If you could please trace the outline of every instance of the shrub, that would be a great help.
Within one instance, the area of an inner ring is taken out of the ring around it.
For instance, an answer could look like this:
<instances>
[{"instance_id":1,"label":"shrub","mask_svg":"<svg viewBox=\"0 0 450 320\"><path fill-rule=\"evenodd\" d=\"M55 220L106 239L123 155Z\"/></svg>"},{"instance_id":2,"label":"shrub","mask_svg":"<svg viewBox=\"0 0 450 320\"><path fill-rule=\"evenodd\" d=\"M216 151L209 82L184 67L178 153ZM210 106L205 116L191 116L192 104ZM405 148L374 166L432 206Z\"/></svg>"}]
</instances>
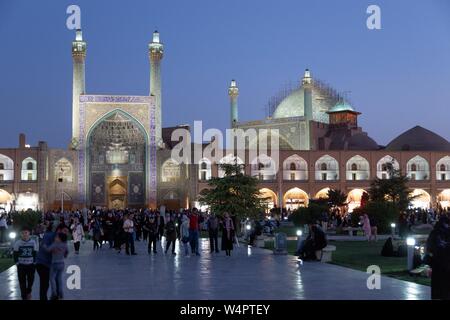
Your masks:
<instances>
[{"instance_id":1,"label":"shrub","mask_svg":"<svg viewBox=\"0 0 450 320\"><path fill-rule=\"evenodd\" d=\"M12 221L12 225L14 229L19 230L24 227L27 227L33 230L40 222L42 217L42 213L40 211L36 211L28 210L29 211L19 212L13 212L11 215Z\"/></svg>"},{"instance_id":2,"label":"shrub","mask_svg":"<svg viewBox=\"0 0 450 320\"><path fill-rule=\"evenodd\" d=\"M324 211L328 212L328 207L314 203L310 203L309 207L301 207L296 210L291 214L290 219L294 224L295 226L299 227L306 224L315 223L320 220L321 215Z\"/></svg>"},{"instance_id":3,"label":"shrub","mask_svg":"<svg viewBox=\"0 0 450 320\"><path fill-rule=\"evenodd\" d=\"M399 217L398 209L390 202L382 201L370 201L362 208L355 209L352 215L352 221L354 213L358 217L364 214L368 214L369 218L374 219L377 223L378 233L391 233L391 223L397 221Z\"/></svg>"}]
</instances>

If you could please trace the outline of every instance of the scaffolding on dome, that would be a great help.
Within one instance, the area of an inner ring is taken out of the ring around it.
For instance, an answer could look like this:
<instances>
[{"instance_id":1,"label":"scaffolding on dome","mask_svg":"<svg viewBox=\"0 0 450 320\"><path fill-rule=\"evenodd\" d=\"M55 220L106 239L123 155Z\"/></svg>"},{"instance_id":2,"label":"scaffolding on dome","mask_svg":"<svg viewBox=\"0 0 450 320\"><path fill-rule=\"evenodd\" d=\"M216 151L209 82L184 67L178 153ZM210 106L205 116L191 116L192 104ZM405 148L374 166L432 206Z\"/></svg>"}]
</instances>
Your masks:
<instances>
[{"instance_id":1,"label":"scaffolding on dome","mask_svg":"<svg viewBox=\"0 0 450 320\"><path fill-rule=\"evenodd\" d=\"M265 109L266 113L265 117L272 117L276 109L280 103L294 91L300 87L300 84L295 85L293 81L288 81L274 96L270 97L266 105ZM347 97L340 93L335 89L325 82L318 79L314 79L313 82L314 87L324 96L331 100L336 102L345 100L346 102L351 103Z\"/></svg>"}]
</instances>

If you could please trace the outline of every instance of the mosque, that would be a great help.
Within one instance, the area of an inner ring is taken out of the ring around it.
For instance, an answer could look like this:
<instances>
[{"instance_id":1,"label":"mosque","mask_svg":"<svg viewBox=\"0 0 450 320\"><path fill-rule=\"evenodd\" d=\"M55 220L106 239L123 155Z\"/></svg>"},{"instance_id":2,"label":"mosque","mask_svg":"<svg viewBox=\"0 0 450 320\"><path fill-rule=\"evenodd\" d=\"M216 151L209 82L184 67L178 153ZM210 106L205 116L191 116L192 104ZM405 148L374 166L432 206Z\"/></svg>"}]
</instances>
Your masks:
<instances>
[{"instance_id":1,"label":"mosque","mask_svg":"<svg viewBox=\"0 0 450 320\"><path fill-rule=\"evenodd\" d=\"M423 208L450 206L450 142L425 128L417 126L401 134L384 147L380 145L358 126L358 118L361 114L335 91L314 78L309 70L304 71L298 86L277 103L273 111L267 118L253 121L241 121L238 116L239 87L233 79L228 89L230 104L230 128L235 129L268 130L276 135L279 148L276 162L270 154L259 154L255 159L240 159L233 150L222 150L224 157L218 160L206 158L181 164L170 156L175 145L171 138L173 130L189 126L162 128L161 64L165 49L157 31L148 46L150 88L147 96L100 95L88 93L85 82L85 63L87 55L87 44L83 39L82 30L77 30L72 46L73 69L72 138L67 149L49 148L46 142L39 142L37 146L28 145L24 134L20 134L18 148L0 148L0 210L58 210L62 207L67 210L81 209L86 207L131 208L145 207L175 209L201 207L197 200L199 193L206 188L211 177L224 176L218 164L238 162L245 165L245 173L260 179L260 192L268 201L268 207L280 207L292 209L308 205L310 199L324 197L330 188L342 190L348 194L349 210L359 206L363 192L367 191L373 178L387 178L389 162L410 177L409 186L416 197L411 206ZM249 141L248 146L259 141Z\"/></svg>"}]
</instances>

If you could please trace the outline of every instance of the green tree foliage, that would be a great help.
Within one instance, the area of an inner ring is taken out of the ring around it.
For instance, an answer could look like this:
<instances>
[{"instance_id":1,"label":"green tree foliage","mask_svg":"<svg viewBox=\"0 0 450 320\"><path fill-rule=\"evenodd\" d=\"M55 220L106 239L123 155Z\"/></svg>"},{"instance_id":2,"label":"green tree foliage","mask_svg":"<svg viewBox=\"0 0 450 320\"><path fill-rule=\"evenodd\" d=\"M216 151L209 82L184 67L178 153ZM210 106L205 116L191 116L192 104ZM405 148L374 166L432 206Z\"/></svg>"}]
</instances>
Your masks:
<instances>
[{"instance_id":1,"label":"green tree foliage","mask_svg":"<svg viewBox=\"0 0 450 320\"><path fill-rule=\"evenodd\" d=\"M11 215L13 228L19 231L21 228L26 227L33 229L39 224L42 218L42 214L40 211L36 211L28 210L29 211L17 212L13 212Z\"/></svg>"},{"instance_id":2,"label":"green tree foliage","mask_svg":"<svg viewBox=\"0 0 450 320\"><path fill-rule=\"evenodd\" d=\"M397 221L399 215L398 210L392 202L382 201L370 201L363 208L359 208L355 209L352 213L352 218L354 214L356 219L365 214L366 214L371 218L375 220L377 225L378 233L391 233L391 223Z\"/></svg>"},{"instance_id":3,"label":"green tree foliage","mask_svg":"<svg viewBox=\"0 0 450 320\"><path fill-rule=\"evenodd\" d=\"M371 184L369 191L370 201L380 202L389 201L396 208L398 213L405 211L408 207L413 197L410 196L410 191L407 185L409 178L402 174L400 170L395 169L392 163L388 164L388 169L389 179L380 179L377 177Z\"/></svg>"},{"instance_id":4,"label":"green tree foliage","mask_svg":"<svg viewBox=\"0 0 450 320\"><path fill-rule=\"evenodd\" d=\"M328 202L329 204L332 208L337 207L341 207L345 205L346 205L347 198L347 194L346 194L342 191L338 189L329 189L327 194L328 198Z\"/></svg>"},{"instance_id":5,"label":"green tree foliage","mask_svg":"<svg viewBox=\"0 0 450 320\"><path fill-rule=\"evenodd\" d=\"M220 215L226 212L235 215L240 218L250 217L251 218L256 218L265 210L266 206L265 202L267 199L262 197L259 191L257 178L246 175L242 173L243 169L243 165L236 164L221 164L220 167L225 173L223 178L213 177L208 184L211 187L202 191L199 196L199 202L210 207L212 212Z\"/></svg>"},{"instance_id":6,"label":"green tree foliage","mask_svg":"<svg viewBox=\"0 0 450 320\"><path fill-rule=\"evenodd\" d=\"M323 201L310 201L309 206L307 207L302 207L297 209L290 215L289 219L293 222L295 226L299 227L303 225L315 223L319 221L323 212L327 212L329 209L328 204Z\"/></svg>"}]
</instances>

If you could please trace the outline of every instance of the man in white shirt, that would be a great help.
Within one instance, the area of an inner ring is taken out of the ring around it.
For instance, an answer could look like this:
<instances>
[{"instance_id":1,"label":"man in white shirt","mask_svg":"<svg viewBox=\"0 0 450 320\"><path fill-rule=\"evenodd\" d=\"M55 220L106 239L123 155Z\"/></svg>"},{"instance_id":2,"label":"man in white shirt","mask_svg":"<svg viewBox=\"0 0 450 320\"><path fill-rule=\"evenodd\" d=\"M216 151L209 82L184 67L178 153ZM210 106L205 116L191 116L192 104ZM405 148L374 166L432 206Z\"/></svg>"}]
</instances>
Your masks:
<instances>
[{"instance_id":1,"label":"man in white shirt","mask_svg":"<svg viewBox=\"0 0 450 320\"><path fill-rule=\"evenodd\" d=\"M123 228L125 232L126 236L126 254L130 256L130 246L131 248L131 255L136 255L135 251L134 240L134 227L133 214L127 215L129 214L125 214L124 219Z\"/></svg>"}]
</instances>

